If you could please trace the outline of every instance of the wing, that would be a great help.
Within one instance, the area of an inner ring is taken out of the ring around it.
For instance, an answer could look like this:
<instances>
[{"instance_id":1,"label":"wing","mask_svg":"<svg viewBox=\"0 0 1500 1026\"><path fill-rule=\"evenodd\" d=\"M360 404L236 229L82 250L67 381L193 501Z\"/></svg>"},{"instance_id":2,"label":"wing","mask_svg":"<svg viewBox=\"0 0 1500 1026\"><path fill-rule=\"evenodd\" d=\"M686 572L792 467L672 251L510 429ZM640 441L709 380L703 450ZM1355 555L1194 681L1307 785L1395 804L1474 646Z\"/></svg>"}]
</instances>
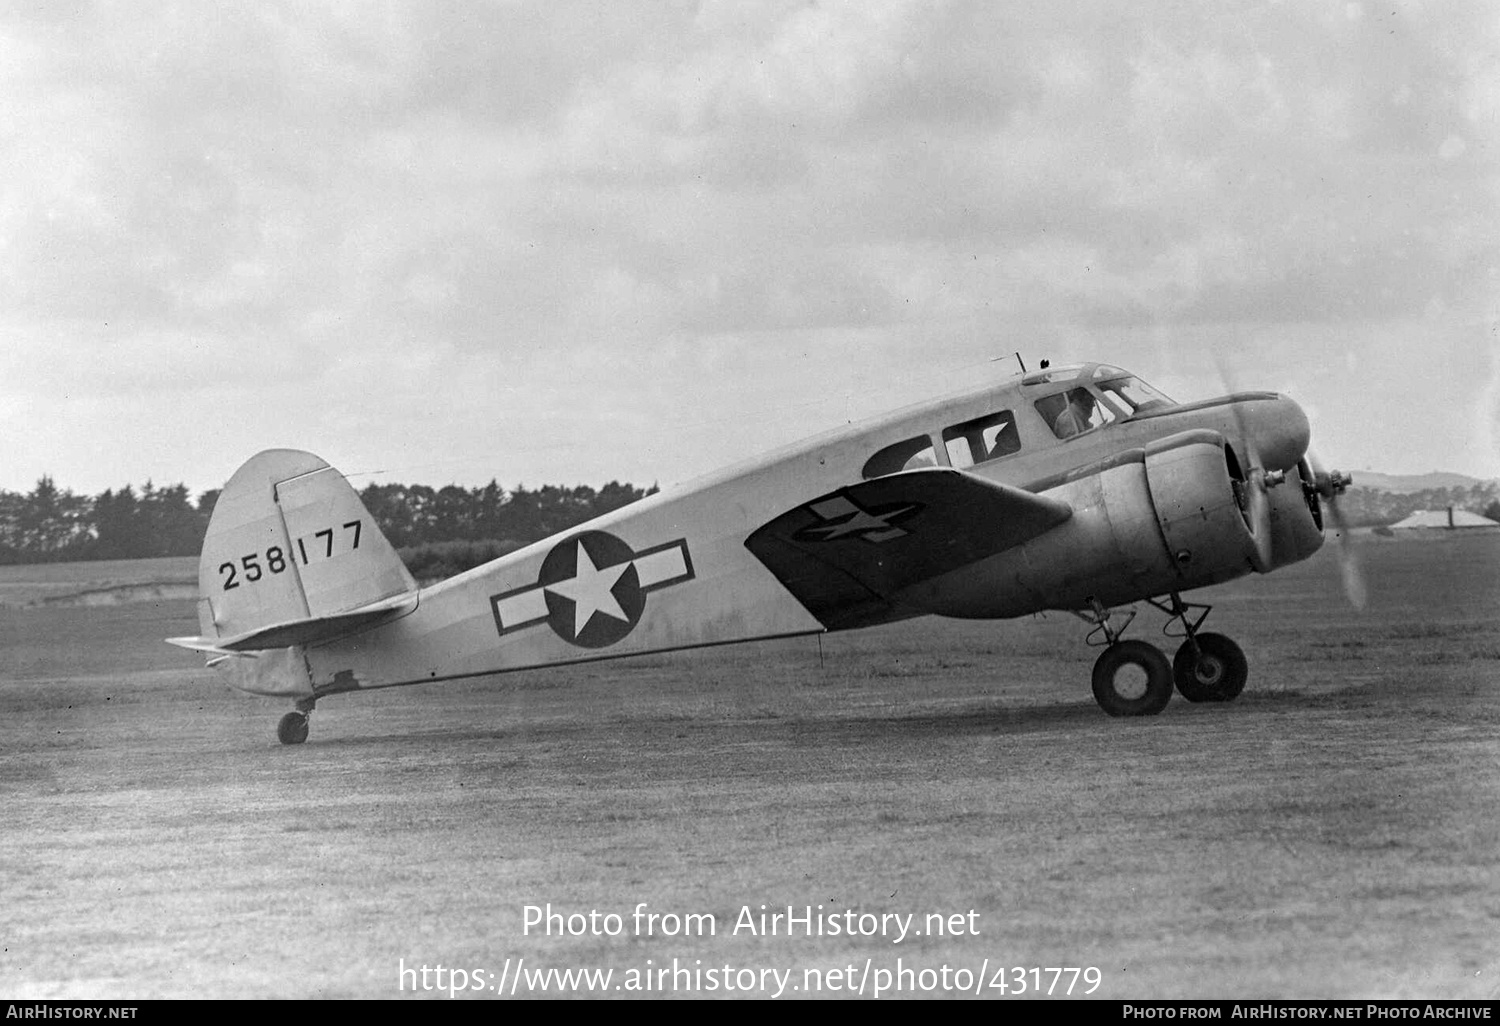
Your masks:
<instances>
[{"instance_id":1,"label":"wing","mask_svg":"<svg viewBox=\"0 0 1500 1026\"><path fill-rule=\"evenodd\" d=\"M874 479L840 489L784 513L752 532L744 544L829 630L865 626L922 613L920 609L902 609L899 595L904 589L993 555L1039 535L1073 515L1069 504L949 468L923 468Z\"/></svg>"}]
</instances>

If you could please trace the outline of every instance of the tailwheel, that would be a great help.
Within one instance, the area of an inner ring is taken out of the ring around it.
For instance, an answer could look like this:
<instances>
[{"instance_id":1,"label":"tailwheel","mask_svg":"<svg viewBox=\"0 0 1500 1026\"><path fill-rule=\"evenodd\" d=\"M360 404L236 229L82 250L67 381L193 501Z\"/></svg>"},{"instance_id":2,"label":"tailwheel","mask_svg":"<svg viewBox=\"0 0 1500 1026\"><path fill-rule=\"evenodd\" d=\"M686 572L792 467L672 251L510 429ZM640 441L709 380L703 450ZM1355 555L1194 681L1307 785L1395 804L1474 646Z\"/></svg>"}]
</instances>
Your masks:
<instances>
[{"instance_id":1,"label":"tailwheel","mask_svg":"<svg viewBox=\"0 0 1500 1026\"><path fill-rule=\"evenodd\" d=\"M300 744L306 741L309 731L309 716L303 711L292 711L283 716L277 727L277 735L280 742L285 745L293 745Z\"/></svg>"},{"instance_id":2,"label":"tailwheel","mask_svg":"<svg viewBox=\"0 0 1500 1026\"><path fill-rule=\"evenodd\" d=\"M1177 688L1184 698L1193 702L1226 702L1234 700L1243 691L1248 675L1248 663L1242 649L1228 637L1215 633L1195 633L1181 645L1174 658L1173 671Z\"/></svg>"},{"instance_id":3,"label":"tailwheel","mask_svg":"<svg viewBox=\"0 0 1500 1026\"><path fill-rule=\"evenodd\" d=\"M1106 649L1095 663L1092 679L1093 692L1100 707L1109 715L1119 717L1154 715L1162 711L1170 700L1173 688L1173 671L1164 654L1154 646L1143 640L1116 641Z\"/></svg>"}]
</instances>

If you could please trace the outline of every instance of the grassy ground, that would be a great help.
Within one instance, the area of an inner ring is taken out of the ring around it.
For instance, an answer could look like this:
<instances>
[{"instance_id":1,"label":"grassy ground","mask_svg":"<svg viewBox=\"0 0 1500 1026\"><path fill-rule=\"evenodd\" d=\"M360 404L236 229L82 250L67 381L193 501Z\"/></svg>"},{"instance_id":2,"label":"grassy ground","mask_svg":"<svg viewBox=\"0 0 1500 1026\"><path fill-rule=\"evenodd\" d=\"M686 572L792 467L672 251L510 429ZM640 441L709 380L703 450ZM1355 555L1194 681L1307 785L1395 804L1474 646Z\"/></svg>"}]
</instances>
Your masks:
<instances>
[{"instance_id":1,"label":"grassy ground","mask_svg":"<svg viewBox=\"0 0 1500 1026\"><path fill-rule=\"evenodd\" d=\"M1232 707L1174 703L1155 719L1112 721L1092 704L1083 624L1066 615L996 624L923 621L822 640L767 644L331 699L319 706L308 745L283 749L272 734L281 706L233 694L160 638L195 630L191 601L140 602L106 608L0 608L0 992L9 996L396 996L400 963L500 972L524 956L527 968L611 967L614 987L645 966L794 970L872 965L872 971L1009 966L1098 966L1103 997L1495 997L1500 986L1500 542L1472 539L1426 543L1371 542L1360 547L1373 596L1362 614L1344 604L1331 558L1215 590L1209 627L1237 637L1252 661L1251 687ZM829 912L945 914L976 912L977 936L765 937L731 933L739 911L822 905ZM551 903L555 911L624 915L624 936L540 936L523 928L523 907ZM652 911L713 914L715 937L633 937L629 913L641 901ZM1153 639L1163 618L1145 609L1131 636Z\"/></svg>"}]
</instances>

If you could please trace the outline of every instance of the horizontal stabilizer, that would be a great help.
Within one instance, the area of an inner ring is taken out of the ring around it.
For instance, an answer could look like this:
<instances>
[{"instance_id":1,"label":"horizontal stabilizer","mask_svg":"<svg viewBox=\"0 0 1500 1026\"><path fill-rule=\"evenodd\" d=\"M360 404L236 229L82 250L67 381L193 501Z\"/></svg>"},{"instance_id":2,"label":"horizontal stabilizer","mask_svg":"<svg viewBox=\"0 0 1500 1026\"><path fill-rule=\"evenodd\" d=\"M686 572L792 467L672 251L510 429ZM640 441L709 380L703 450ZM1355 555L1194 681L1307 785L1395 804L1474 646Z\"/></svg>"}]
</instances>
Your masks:
<instances>
[{"instance_id":1,"label":"horizontal stabilizer","mask_svg":"<svg viewBox=\"0 0 1500 1026\"><path fill-rule=\"evenodd\" d=\"M251 653L225 650L219 646L219 638L211 639L195 637L179 637L163 639L169 644L192 651L203 653L221 659L225 657L235 656L244 657ZM211 665L219 660L210 660Z\"/></svg>"},{"instance_id":2,"label":"horizontal stabilizer","mask_svg":"<svg viewBox=\"0 0 1500 1026\"><path fill-rule=\"evenodd\" d=\"M241 655L252 651L322 643L388 620L395 619L415 609L418 603L418 595L414 592L385 599L354 610L327 616L298 619L260 627L234 636L209 638L191 637L169 638L168 643L191 650L217 655Z\"/></svg>"},{"instance_id":3,"label":"horizontal stabilizer","mask_svg":"<svg viewBox=\"0 0 1500 1026\"><path fill-rule=\"evenodd\" d=\"M839 629L881 622L897 614L903 590L1023 543L1071 517L1069 504L951 468L924 468L881 477L838 490L790 510L754 531L744 544L826 627Z\"/></svg>"}]
</instances>

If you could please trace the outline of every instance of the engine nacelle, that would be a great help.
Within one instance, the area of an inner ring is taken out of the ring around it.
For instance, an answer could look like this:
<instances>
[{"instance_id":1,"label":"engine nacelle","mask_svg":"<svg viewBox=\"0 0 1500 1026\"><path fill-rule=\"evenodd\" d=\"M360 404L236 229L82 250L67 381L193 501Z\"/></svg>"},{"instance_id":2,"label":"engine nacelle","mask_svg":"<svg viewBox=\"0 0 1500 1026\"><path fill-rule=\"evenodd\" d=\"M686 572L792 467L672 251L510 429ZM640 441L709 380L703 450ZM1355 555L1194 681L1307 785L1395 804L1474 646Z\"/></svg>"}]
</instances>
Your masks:
<instances>
[{"instance_id":1,"label":"engine nacelle","mask_svg":"<svg viewBox=\"0 0 1500 1026\"><path fill-rule=\"evenodd\" d=\"M1041 609L1080 609L1095 599L1108 607L1222 582L1256 571L1258 562L1278 565L1305 557L1322 540L1292 479L1266 492L1270 515L1253 530L1252 485L1221 433L1193 429L1081 469L1040 493L1067 502L1074 510L1072 518L1026 543L912 588L901 596L902 602L939 615L978 618L1019 616Z\"/></svg>"},{"instance_id":2,"label":"engine nacelle","mask_svg":"<svg viewBox=\"0 0 1500 1026\"><path fill-rule=\"evenodd\" d=\"M1235 578L1256 567L1257 543L1248 492L1250 486L1232 449L1216 431L1196 430L1165 438L1145 448L1144 460L1147 480L1166 550L1181 579L1177 591Z\"/></svg>"},{"instance_id":3,"label":"engine nacelle","mask_svg":"<svg viewBox=\"0 0 1500 1026\"><path fill-rule=\"evenodd\" d=\"M1285 482L1269 491L1273 551L1272 566L1279 567L1303 560L1314 554L1324 543L1322 511L1315 489L1314 475L1305 458L1288 472Z\"/></svg>"}]
</instances>

